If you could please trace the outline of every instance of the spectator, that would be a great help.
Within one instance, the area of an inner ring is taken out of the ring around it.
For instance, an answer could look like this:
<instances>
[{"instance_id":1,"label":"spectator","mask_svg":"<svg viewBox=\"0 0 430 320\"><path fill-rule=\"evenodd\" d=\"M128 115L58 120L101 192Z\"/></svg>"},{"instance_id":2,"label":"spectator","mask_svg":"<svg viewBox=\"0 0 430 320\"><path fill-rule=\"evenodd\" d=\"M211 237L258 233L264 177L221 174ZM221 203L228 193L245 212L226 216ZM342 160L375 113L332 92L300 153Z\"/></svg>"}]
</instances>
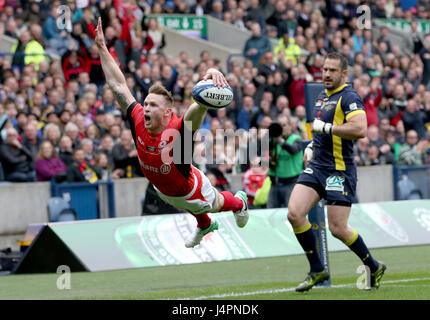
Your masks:
<instances>
[{"instance_id":1,"label":"spectator","mask_svg":"<svg viewBox=\"0 0 430 320\"><path fill-rule=\"evenodd\" d=\"M258 23L254 22L251 27L252 36L246 41L243 51L244 56L248 59L250 59L255 67L257 66L260 58L265 52L271 51L271 44L269 39L266 35L262 35L261 28Z\"/></svg>"},{"instance_id":2,"label":"spectator","mask_svg":"<svg viewBox=\"0 0 430 320\"><path fill-rule=\"evenodd\" d=\"M126 129L121 132L120 140L119 143L115 144L112 149L112 155L114 163L114 169L122 169L125 173L123 177L126 178L138 177L142 175L137 155L137 151L134 144L132 135L130 129Z\"/></svg>"},{"instance_id":3,"label":"spectator","mask_svg":"<svg viewBox=\"0 0 430 320\"><path fill-rule=\"evenodd\" d=\"M107 181L111 179L117 179L121 178L124 174L124 171L121 169L117 169L112 171L112 169L109 162L108 157L105 152L99 152L95 157L95 162L94 166L99 173L101 182L102 181Z\"/></svg>"},{"instance_id":4,"label":"spectator","mask_svg":"<svg viewBox=\"0 0 430 320\"><path fill-rule=\"evenodd\" d=\"M114 144L113 141L112 137L108 134L104 134L106 135L102 136L100 144L97 150L96 149L96 153L98 153L102 152L106 154L108 158L110 168L111 166L112 168L114 164L112 154L112 149Z\"/></svg>"},{"instance_id":5,"label":"spectator","mask_svg":"<svg viewBox=\"0 0 430 320\"><path fill-rule=\"evenodd\" d=\"M249 2L249 6L247 9L246 15L245 16L244 21L248 28L252 30L255 23L259 24L260 28L263 24L264 16L258 0L250 0Z\"/></svg>"},{"instance_id":6,"label":"spectator","mask_svg":"<svg viewBox=\"0 0 430 320\"><path fill-rule=\"evenodd\" d=\"M57 182L65 180L66 169L67 171L66 165L62 161L57 155L54 147L50 141L43 141L40 146L35 164L36 175L38 181L48 181L55 177Z\"/></svg>"},{"instance_id":7,"label":"spectator","mask_svg":"<svg viewBox=\"0 0 430 320\"><path fill-rule=\"evenodd\" d=\"M301 48L295 43L295 39L291 37L288 32L284 32L278 42L278 45L274 49L274 54L278 61L280 61L283 63L287 63L288 61L292 61L292 65L297 65L298 59L301 54Z\"/></svg>"},{"instance_id":8,"label":"spectator","mask_svg":"<svg viewBox=\"0 0 430 320\"><path fill-rule=\"evenodd\" d=\"M430 80L430 39L426 37L423 44L423 48L419 51L419 55L423 64L424 69L423 70L422 77L422 81L421 83L425 85L427 90L429 89L428 87Z\"/></svg>"},{"instance_id":9,"label":"spectator","mask_svg":"<svg viewBox=\"0 0 430 320\"><path fill-rule=\"evenodd\" d=\"M65 135L69 136L72 142L73 149L78 148L80 147L81 141L79 137L79 130L78 126L74 123L72 122L70 122L64 127Z\"/></svg>"},{"instance_id":10,"label":"spectator","mask_svg":"<svg viewBox=\"0 0 430 320\"><path fill-rule=\"evenodd\" d=\"M427 127L426 129L425 123L430 122L430 110L426 111L426 113L422 112L414 99L410 99L405 110L402 114L402 119L406 133L410 130L414 130L418 135L418 139L421 139L428 136Z\"/></svg>"},{"instance_id":11,"label":"spectator","mask_svg":"<svg viewBox=\"0 0 430 320\"><path fill-rule=\"evenodd\" d=\"M84 152L84 156L85 160L88 164L94 165L95 164L94 153L94 146L92 140L88 138L84 138L81 143L81 147Z\"/></svg>"},{"instance_id":12,"label":"spectator","mask_svg":"<svg viewBox=\"0 0 430 320\"><path fill-rule=\"evenodd\" d=\"M43 132L43 137L44 139L49 141L53 145L55 149L58 149L61 136L61 132L59 126L53 123L49 123L44 127ZM40 146L39 149L40 151Z\"/></svg>"},{"instance_id":13,"label":"spectator","mask_svg":"<svg viewBox=\"0 0 430 320\"><path fill-rule=\"evenodd\" d=\"M17 66L21 69L25 66L31 64L29 63L34 63L36 72L39 68L39 63L45 60L45 53L43 48L41 44L34 39L32 37L29 31L24 31L21 35L18 44L11 50L14 54L12 65Z\"/></svg>"},{"instance_id":14,"label":"spectator","mask_svg":"<svg viewBox=\"0 0 430 320\"><path fill-rule=\"evenodd\" d=\"M166 44L165 40L165 36L163 31L158 24L156 18L149 18L148 23L148 34L154 43L154 45L149 52L152 53L156 53L163 49Z\"/></svg>"},{"instance_id":15,"label":"spectator","mask_svg":"<svg viewBox=\"0 0 430 320\"><path fill-rule=\"evenodd\" d=\"M300 136L292 133L291 122L289 117L281 116L277 118L279 123L282 127L282 135L277 137L271 137L269 149L270 161L269 170L268 174L272 182L271 191L270 189L267 205L268 208L272 208L287 207L292 190L298 177L303 170L303 160L302 141Z\"/></svg>"},{"instance_id":16,"label":"spectator","mask_svg":"<svg viewBox=\"0 0 430 320\"><path fill-rule=\"evenodd\" d=\"M263 184L265 178L267 174L267 170L261 166L261 157L256 157L250 161L251 165L249 169L246 171L242 177L242 188L248 196L248 201L251 207L253 205L253 201L257 190L261 188Z\"/></svg>"},{"instance_id":17,"label":"spectator","mask_svg":"<svg viewBox=\"0 0 430 320\"><path fill-rule=\"evenodd\" d=\"M254 101L252 97L246 95L243 99L243 107L241 111L239 113L237 119L237 128L239 129L243 129L247 131L249 131L250 128L251 120L256 112L258 112L258 108L254 105Z\"/></svg>"},{"instance_id":18,"label":"spectator","mask_svg":"<svg viewBox=\"0 0 430 320\"><path fill-rule=\"evenodd\" d=\"M417 21L411 21L411 31L410 35L413 47L413 53L418 55L423 47L423 39L422 35L418 32L418 25Z\"/></svg>"},{"instance_id":19,"label":"spectator","mask_svg":"<svg viewBox=\"0 0 430 320\"><path fill-rule=\"evenodd\" d=\"M28 182L35 181L35 173L32 166L33 159L31 153L24 145L19 142L17 129L11 128L6 129L6 140L0 144L0 158L4 172L6 181L15 182Z\"/></svg>"},{"instance_id":20,"label":"spectator","mask_svg":"<svg viewBox=\"0 0 430 320\"><path fill-rule=\"evenodd\" d=\"M212 10L210 14L213 17L220 20L223 20L223 4L221 0L215 0L213 1L212 2ZM258 4L258 1L257 2Z\"/></svg>"},{"instance_id":21,"label":"spectator","mask_svg":"<svg viewBox=\"0 0 430 320\"><path fill-rule=\"evenodd\" d=\"M368 127L373 125L378 126L378 114L377 110L380 103L382 99L382 91L379 87L379 79L374 77L371 81L371 85L370 89L365 87L359 89L360 95L362 91L364 96L362 97L364 102L367 119L367 123Z\"/></svg>"},{"instance_id":22,"label":"spectator","mask_svg":"<svg viewBox=\"0 0 430 320\"><path fill-rule=\"evenodd\" d=\"M369 165L373 166L374 165L379 165L382 163L380 159L380 157L379 150L377 146L373 144L370 144L367 150L367 156L369 161Z\"/></svg>"},{"instance_id":23,"label":"spectator","mask_svg":"<svg viewBox=\"0 0 430 320\"><path fill-rule=\"evenodd\" d=\"M215 175L216 180L215 181L215 187L220 191L230 191L231 189L230 179L227 174L227 158L225 153L223 144L214 143L212 149L212 160L206 164L206 171Z\"/></svg>"},{"instance_id":24,"label":"spectator","mask_svg":"<svg viewBox=\"0 0 430 320\"><path fill-rule=\"evenodd\" d=\"M415 166L416 165L424 165L428 163L428 154L427 156L428 148L428 142L424 139L420 141L418 139L418 133L414 130L410 130L406 132L406 142L404 146L400 148L399 153L399 159L398 164L401 165Z\"/></svg>"},{"instance_id":25,"label":"spectator","mask_svg":"<svg viewBox=\"0 0 430 320\"><path fill-rule=\"evenodd\" d=\"M63 163L68 167L72 164L74 160L73 157L73 150L72 141L70 137L66 135L63 135L60 140L59 147L59 156Z\"/></svg>"},{"instance_id":26,"label":"spectator","mask_svg":"<svg viewBox=\"0 0 430 320\"><path fill-rule=\"evenodd\" d=\"M399 153L402 146L402 144L397 141L395 131L393 130L389 130L386 134L385 141L390 145L392 154L393 154L394 161L397 163L399 159Z\"/></svg>"},{"instance_id":27,"label":"spectator","mask_svg":"<svg viewBox=\"0 0 430 320\"><path fill-rule=\"evenodd\" d=\"M284 69L283 65L275 62L273 58L273 52L269 51L263 54L260 60L260 62L258 66L258 75L260 75L264 76L265 80L266 80L269 75L273 75L276 71L281 73L285 70Z\"/></svg>"},{"instance_id":28,"label":"spectator","mask_svg":"<svg viewBox=\"0 0 430 320\"><path fill-rule=\"evenodd\" d=\"M363 137L365 138L358 139L356 143L355 145L354 143L354 159L357 165L360 166L365 166L370 165L370 160L368 156L368 152L369 140L367 137Z\"/></svg>"},{"instance_id":29,"label":"spectator","mask_svg":"<svg viewBox=\"0 0 430 320\"><path fill-rule=\"evenodd\" d=\"M78 148L73 151L73 157L74 161L71 165L67 167L67 182L84 182L93 183L97 182L100 178L96 168L89 164L85 160L85 154L83 150Z\"/></svg>"},{"instance_id":30,"label":"spectator","mask_svg":"<svg viewBox=\"0 0 430 320\"><path fill-rule=\"evenodd\" d=\"M38 130L36 122L30 121L26 124L23 134L23 139L22 143L31 154L32 156L33 164L36 159L38 151L43 140L38 134Z\"/></svg>"}]
</instances>

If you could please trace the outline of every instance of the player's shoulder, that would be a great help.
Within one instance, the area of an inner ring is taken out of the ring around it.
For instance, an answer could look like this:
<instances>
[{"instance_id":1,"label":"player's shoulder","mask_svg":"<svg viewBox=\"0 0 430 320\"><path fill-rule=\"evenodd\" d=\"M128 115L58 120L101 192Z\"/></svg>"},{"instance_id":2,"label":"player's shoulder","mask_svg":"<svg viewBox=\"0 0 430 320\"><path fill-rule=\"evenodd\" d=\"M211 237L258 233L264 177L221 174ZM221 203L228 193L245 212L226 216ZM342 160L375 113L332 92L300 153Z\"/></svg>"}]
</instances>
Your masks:
<instances>
[{"instance_id":1,"label":"player's shoulder","mask_svg":"<svg viewBox=\"0 0 430 320\"><path fill-rule=\"evenodd\" d=\"M172 113L172 115L171 119L169 123L169 127L179 129L182 125L183 120L183 116L179 117L174 113Z\"/></svg>"},{"instance_id":2,"label":"player's shoulder","mask_svg":"<svg viewBox=\"0 0 430 320\"><path fill-rule=\"evenodd\" d=\"M342 91L342 100L346 102L352 102L356 100L361 101L362 99L360 95L358 93L351 85L347 85Z\"/></svg>"},{"instance_id":3,"label":"player's shoulder","mask_svg":"<svg viewBox=\"0 0 430 320\"><path fill-rule=\"evenodd\" d=\"M143 109L143 106L139 102L135 100L135 101L130 104L127 108L127 114L129 117L133 117L136 113L138 111Z\"/></svg>"}]
</instances>

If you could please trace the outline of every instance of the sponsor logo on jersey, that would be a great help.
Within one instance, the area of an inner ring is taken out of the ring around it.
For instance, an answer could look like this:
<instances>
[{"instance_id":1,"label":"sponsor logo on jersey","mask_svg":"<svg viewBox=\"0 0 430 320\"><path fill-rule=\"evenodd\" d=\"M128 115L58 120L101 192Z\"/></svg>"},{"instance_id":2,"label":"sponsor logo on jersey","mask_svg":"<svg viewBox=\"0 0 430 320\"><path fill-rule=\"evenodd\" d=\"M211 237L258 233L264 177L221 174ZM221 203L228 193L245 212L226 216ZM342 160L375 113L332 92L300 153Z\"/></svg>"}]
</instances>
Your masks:
<instances>
[{"instance_id":1,"label":"sponsor logo on jersey","mask_svg":"<svg viewBox=\"0 0 430 320\"><path fill-rule=\"evenodd\" d=\"M160 172L163 174L169 174L171 170L171 166L168 164L163 164L160 168Z\"/></svg>"},{"instance_id":2,"label":"sponsor logo on jersey","mask_svg":"<svg viewBox=\"0 0 430 320\"><path fill-rule=\"evenodd\" d=\"M145 164L138 156L138 159L142 169L152 172L158 173L159 171L159 169L158 168Z\"/></svg>"},{"instance_id":3,"label":"sponsor logo on jersey","mask_svg":"<svg viewBox=\"0 0 430 320\"><path fill-rule=\"evenodd\" d=\"M354 103L356 102L352 103L349 105L349 109L352 110L350 111L357 110L357 108L358 108L356 103Z\"/></svg>"},{"instance_id":4,"label":"sponsor logo on jersey","mask_svg":"<svg viewBox=\"0 0 430 320\"><path fill-rule=\"evenodd\" d=\"M344 192L344 186L345 178L342 176L329 176L326 180L326 185L325 190L330 191L335 191Z\"/></svg>"}]
</instances>

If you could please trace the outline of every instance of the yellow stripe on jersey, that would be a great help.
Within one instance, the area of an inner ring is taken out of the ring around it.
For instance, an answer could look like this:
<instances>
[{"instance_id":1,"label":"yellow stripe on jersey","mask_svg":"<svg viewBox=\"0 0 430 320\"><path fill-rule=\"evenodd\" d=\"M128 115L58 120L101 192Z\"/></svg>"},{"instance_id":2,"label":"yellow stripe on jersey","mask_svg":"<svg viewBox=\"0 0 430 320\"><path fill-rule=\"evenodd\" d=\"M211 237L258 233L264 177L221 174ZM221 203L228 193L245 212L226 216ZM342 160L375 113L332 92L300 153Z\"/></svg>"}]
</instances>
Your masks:
<instances>
[{"instance_id":1,"label":"yellow stripe on jersey","mask_svg":"<svg viewBox=\"0 0 430 320\"><path fill-rule=\"evenodd\" d=\"M346 116L346 120L348 120L352 117L359 114L366 114L364 110L356 110L351 112Z\"/></svg>"},{"instance_id":2,"label":"yellow stripe on jersey","mask_svg":"<svg viewBox=\"0 0 430 320\"><path fill-rule=\"evenodd\" d=\"M342 147L342 138L338 136L334 135L332 135L333 147L333 155L335 159L335 169L338 170L344 171L346 170L346 166L343 158ZM345 116L343 111L341 107L341 103L342 97L340 97L336 106L335 113L333 121L333 125L341 125L343 124L345 120Z\"/></svg>"},{"instance_id":3,"label":"yellow stripe on jersey","mask_svg":"<svg viewBox=\"0 0 430 320\"><path fill-rule=\"evenodd\" d=\"M335 93L339 92L340 91L348 85L346 84L343 85L335 89L331 90L329 90L325 89L325 92L328 97L329 97Z\"/></svg>"}]
</instances>

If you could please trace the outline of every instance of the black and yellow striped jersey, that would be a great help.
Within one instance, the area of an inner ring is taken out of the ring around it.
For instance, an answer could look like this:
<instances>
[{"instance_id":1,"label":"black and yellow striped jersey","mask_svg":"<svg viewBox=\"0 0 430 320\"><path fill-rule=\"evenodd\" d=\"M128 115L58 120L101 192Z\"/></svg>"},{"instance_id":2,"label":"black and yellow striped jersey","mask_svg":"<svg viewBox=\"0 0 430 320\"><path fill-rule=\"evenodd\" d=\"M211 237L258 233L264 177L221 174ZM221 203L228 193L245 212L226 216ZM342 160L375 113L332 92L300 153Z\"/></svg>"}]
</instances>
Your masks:
<instances>
[{"instance_id":1,"label":"black and yellow striped jersey","mask_svg":"<svg viewBox=\"0 0 430 320\"><path fill-rule=\"evenodd\" d=\"M345 84L334 90L323 90L317 97L313 113L314 119L318 118L323 121L335 125L340 125L344 123L353 116L359 114L365 114L364 105L363 101L355 89L349 85ZM324 133L313 133L314 149L314 156L311 163L319 167L323 167L332 170L346 171L348 166L354 166L353 144L353 140L344 139L338 136Z\"/></svg>"}]
</instances>

